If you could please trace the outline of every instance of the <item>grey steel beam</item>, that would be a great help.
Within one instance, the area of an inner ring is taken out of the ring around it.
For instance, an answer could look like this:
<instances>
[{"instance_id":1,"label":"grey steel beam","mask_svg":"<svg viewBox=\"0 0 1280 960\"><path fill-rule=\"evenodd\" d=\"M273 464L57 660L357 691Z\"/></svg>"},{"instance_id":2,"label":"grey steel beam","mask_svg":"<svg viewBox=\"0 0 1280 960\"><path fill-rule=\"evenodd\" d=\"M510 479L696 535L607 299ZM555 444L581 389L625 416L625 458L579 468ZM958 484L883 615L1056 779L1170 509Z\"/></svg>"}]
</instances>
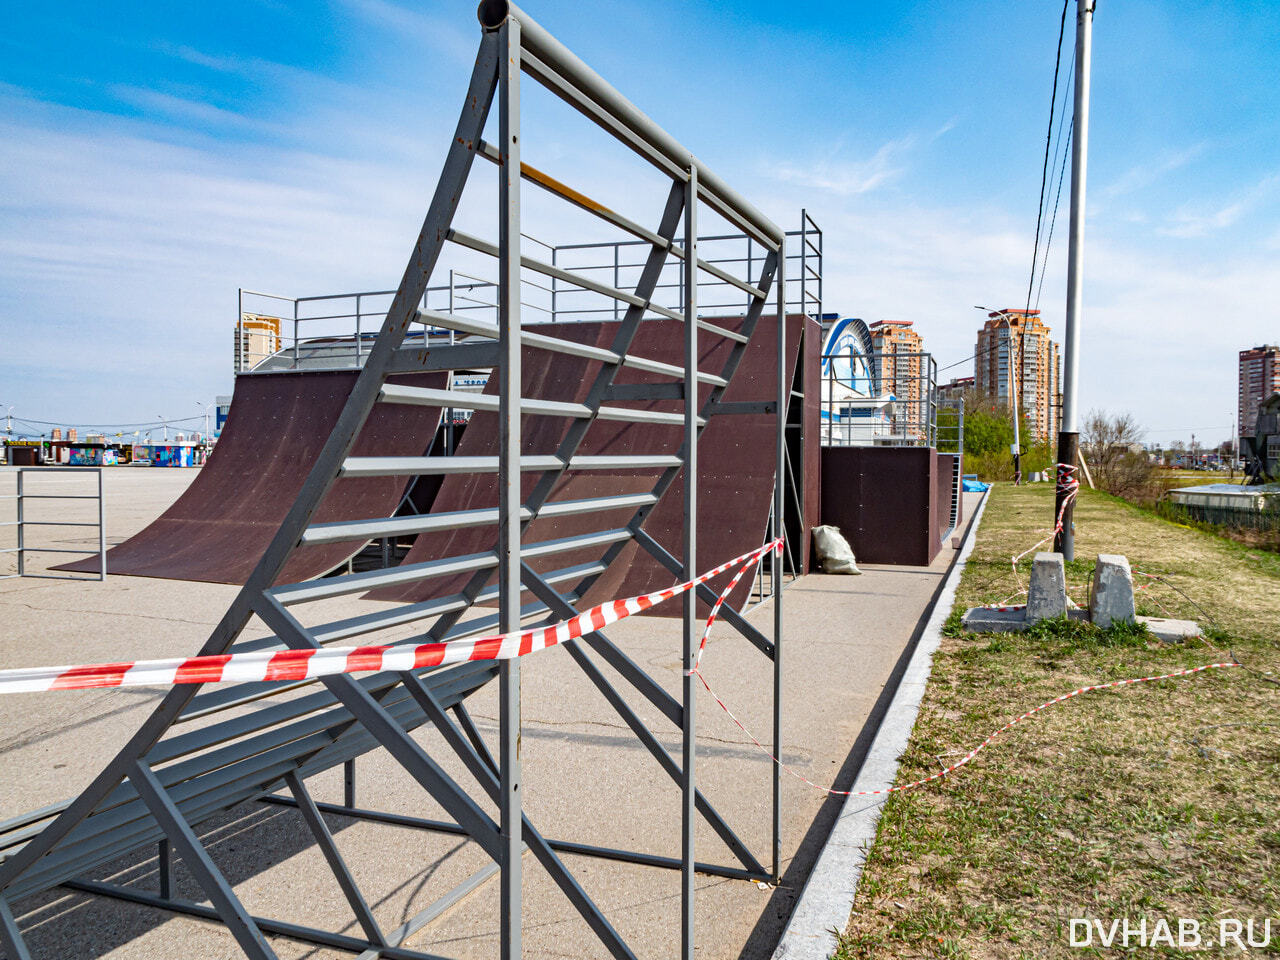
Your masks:
<instances>
[{"instance_id":1,"label":"grey steel beam","mask_svg":"<svg viewBox=\"0 0 1280 960\"><path fill-rule=\"evenodd\" d=\"M699 425L696 380L699 357L697 247L698 167L691 164L687 181L684 217L684 244L687 255L683 263L685 395L684 402L684 431L682 451L684 484L682 556L682 573L686 582L697 578L697 537L699 469L698 454ZM682 677L681 888L681 955L684 960L693 960L695 948L696 732L696 684L692 671L698 647L697 596L691 590L682 595Z\"/></svg>"},{"instance_id":2,"label":"grey steel beam","mask_svg":"<svg viewBox=\"0 0 1280 960\"><path fill-rule=\"evenodd\" d=\"M11 960L32 960L16 920L7 900L0 897L0 944L10 956Z\"/></svg>"},{"instance_id":3,"label":"grey steel beam","mask_svg":"<svg viewBox=\"0 0 1280 960\"><path fill-rule=\"evenodd\" d=\"M358 922L371 942L380 945L388 945L386 940L354 878L337 848L334 838L301 779L295 771L285 775L285 781L296 802L297 806L336 879ZM353 794L353 786L348 790Z\"/></svg>"},{"instance_id":4,"label":"grey steel beam","mask_svg":"<svg viewBox=\"0 0 1280 960\"><path fill-rule=\"evenodd\" d=\"M499 624L503 633L520 628L521 484L521 322L521 265L528 259L521 255L520 130L521 106L520 72L521 30L519 22L509 20L497 30L499 41L499 242L493 253L499 261L498 313L500 365L498 369L499 421L498 498ZM521 745L521 665L518 658L502 661L499 670L499 766L497 803L499 807L500 957L504 960L520 960L522 953L522 867L523 839ZM411 693L422 691L415 675L403 674ZM449 229L448 237L456 240L456 231Z\"/></svg>"},{"instance_id":5,"label":"grey steel beam","mask_svg":"<svg viewBox=\"0 0 1280 960\"><path fill-rule=\"evenodd\" d=\"M379 398L383 402L438 407L446 407L497 412L500 408L500 397L481 393L437 389L388 383L383 385ZM526 398L521 398L519 407L521 414L530 414L572 417L588 417L592 412L582 404Z\"/></svg>"},{"instance_id":6,"label":"grey steel beam","mask_svg":"<svg viewBox=\"0 0 1280 960\"><path fill-rule=\"evenodd\" d=\"M520 812L520 830L530 849L563 893L567 896L613 956L622 960L634 960L633 953L565 866L546 839L533 826L526 815ZM496 773L458 728L449 719L444 710L416 676L408 673L400 675L403 683L481 787L499 805L506 800L507 784L500 765ZM523 845L514 854L519 857L524 849ZM500 752L503 737L500 729ZM518 663L518 659L509 662Z\"/></svg>"},{"instance_id":7,"label":"grey steel beam","mask_svg":"<svg viewBox=\"0 0 1280 960\"><path fill-rule=\"evenodd\" d=\"M490 863L482 866L468 877L390 933L387 938L390 943L400 946L416 933L431 923L487 882L500 869L496 863ZM355 960L380 960L385 954L377 948L373 948L360 954Z\"/></svg>"},{"instance_id":8,"label":"grey steel beam","mask_svg":"<svg viewBox=\"0 0 1280 960\"><path fill-rule=\"evenodd\" d=\"M501 862L502 852L497 825L456 783L350 674L322 677L322 681L362 725L370 731L406 771L426 789L429 795L467 829L468 833L492 858ZM315 649L316 645L303 628L284 608L264 596L255 611L291 649Z\"/></svg>"},{"instance_id":9,"label":"grey steel beam","mask_svg":"<svg viewBox=\"0 0 1280 960\"><path fill-rule=\"evenodd\" d=\"M188 870L201 885L221 920L250 960L276 960L276 955L267 944L259 928L242 904L223 875L214 864L192 829L162 787L149 767L139 761L134 764L129 776L141 798L170 841L176 847Z\"/></svg>"},{"instance_id":10,"label":"grey steel beam","mask_svg":"<svg viewBox=\"0 0 1280 960\"><path fill-rule=\"evenodd\" d=\"M499 457L348 457L343 464L341 475L345 477L412 476L469 473L499 473ZM661 455L621 455L617 456L576 456L567 463L552 456L526 456L518 458L519 470L527 472L540 472L559 469L582 470L646 469L677 466L678 457Z\"/></svg>"},{"instance_id":11,"label":"grey steel beam","mask_svg":"<svg viewBox=\"0 0 1280 960\"><path fill-rule=\"evenodd\" d=\"M614 384L605 391L605 399L612 400L632 400L645 401L661 399L684 400L685 391L683 383L640 383L638 384Z\"/></svg>"},{"instance_id":12,"label":"grey steel beam","mask_svg":"<svg viewBox=\"0 0 1280 960\"><path fill-rule=\"evenodd\" d=\"M609 129L620 126L632 132L681 171L695 169L699 177L699 195L728 220L777 248L783 241L782 230L701 163L685 148L517 6L504 0L483 0L478 11L481 23L487 31L497 29L506 19L518 19L522 29L522 43L525 49L562 77L576 94L601 108L616 122L602 125Z\"/></svg>"},{"instance_id":13,"label":"grey steel beam","mask_svg":"<svg viewBox=\"0 0 1280 960\"><path fill-rule=\"evenodd\" d=\"M662 745L576 641L563 645L575 662L665 771L678 786L683 782L681 768ZM765 875L765 869L721 816L699 791L695 791L696 808L726 845L748 870ZM556 594L545 579L526 567L524 573L525 579L530 588L550 606L556 605ZM681 860L672 858L671 865L678 866ZM589 644L591 639L586 636L585 641Z\"/></svg>"},{"instance_id":14,"label":"grey steel beam","mask_svg":"<svg viewBox=\"0 0 1280 960\"><path fill-rule=\"evenodd\" d=\"M496 344L487 342L470 342L449 345L405 347L399 349L387 362L386 370L388 374L448 371L463 369L484 369L496 366L498 362L498 349Z\"/></svg>"},{"instance_id":15,"label":"grey steel beam","mask_svg":"<svg viewBox=\"0 0 1280 960\"><path fill-rule=\"evenodd\" d=\"M525 268L594 293L673 319L679 319L679 313L635 295L585 276L571 272L529 256L520 256L520 264ZM461 246L495 258L499 256L499 247L457 229L450 229L448 238Z\"/></svg>"},{"instance_id":16,"label":"grey steel beam","mask_svg":"<svg viewBox=\"0 0 1280 960\"><path fill-rule=\"evenodd\" d=\"M370 956L370 950L377 951L372 955L382 960L451 960L436 954L430 954L397 946L375 946L355 937L263 917L253 916L253 920L261 930L293 940L344 950L365 957ZM161 898L127 886L83 879L76 879L63 884L74 890L209 920L220 921L221 917L215 909L189 901Z\"/></svg>"},{"instance_id":17,"label":"grey steel beam","mask_svg":"<svg viewBox=\"0 0 1280 960\"><path fill-rule=\"evenodd\" d=\"M779 258L776 278L777 316L776 358L777 396L775 451L776 459L773 505L774 519L774 537L786 540L784 497L785 493L787 409L791 385L786 376L786 319L785 256ZM773 579L773 758L782 758L782 725L781 721L782 697L783 578L778 576ZM780 759L770 764L772 795L771 800L772 822L772 871L774 884L781 883L781 802ZM780 571L781 557L775 552L771 558L775 569ZM797 367L804 361L798 350Z\"/></svg>"},{"instance_id":18,"label":"grey steel beam","mask_svg":"<svg viewBox=\"0 0 1280 960\"><path fill-rule=\"evenodd\" d=\"M724 363L719 379L720 385L727 385L734 375L745 352L744 345L735 343ZM768 253L762 265L759 284L762 289L770 289L779 258L776 253ZM679 474L679 468L668 468L657 481L650 492L660 500ZM748 336L754 333L763 309L763 301L755 300L747 312L742 328ZM628 526L633 531L641 530L651 511L650 507L643 507L638 510ZM724 387L716 385L712 390L701 412L705 418L714 404L720 401ZM616 544L602 557L602 562L611 563L621 551L622 546ZM575 587L574 593L584 595L595 580L589 579Z\"/></svg>"},{"instance_id":19,"label":"grey steel beam","mask_svg":"<svg viewBox=\"0 0 1280 960\"><path fill-rule=\"evenodd\" d=\"M719 616L732 626L766 655L772 659L773 653L773 643L737 611L727 604L721 607ZM682 576L682 566L680 560L676 558L643 529L636 529L635 538L638 545L676 576ZM718 598L716 592L706 583L696 586L698 597L709 604L714 604Z\"/></svg>"},{"instance_id":20,"label":"grey steel beam","mask_svg":"<svg viewBox=\"0 0 1280 960\"><path fill-rule=\"evenodd\" d=\"M607 364L624 366L682 380L684 376L684 367L627 354L625 350L611 350L573 342L524 330L521 335L523 346L578 356ZM497 328L491 325L435 311L420 310L418 315L433 323L480 336L496 338L498 334ZM698 381L722 387L728 383L721 376L699 371ZM651 295L657 281L655 276L650 284L643 285L637 284L637 297L643 290L648 290L647 296ZM489 365L497 366L496 352Z\"/></svg>"},{"instance_id":21,"label":"grey steel beam","mask_svg":"<svg viewBox=\"0 0 1280 960\"><path fill-rule=\"evenodd\" d=\"M361 808L350 809L337 804L317 802L318 808L323 812L377 823L465 837L465 831L455 823ZM567 840L549 838L545 841L554 851L666 869L680 870L681 858L670 857L576 842ZM733 867L701 861L696 864L698 872L705 875L748 881L767 881L771 875L762 866L757 870ZM291 797L269 794L260 798L263 802L284 806L295 806Z\"/></svg>"},{"instance_id":22,"label":"grey steel beam","mask_svg":"<svg viewBox=\"0 0 1280 960\"><path fill-rule=\"evenodd\" d=\"M564 354L615 365L621 363L623 357L614 351L538 333L526 329L521 331L522 346ZM424 309L418 311L419 317L430 323L460 332L497 340L499 333L497 326L455 314ZM496 344L490 344L494 351L494 361L488 366L496 366Z\"/></svg>"},{"instance_id":23,"label":"grey steel beam","mask_svg":"<svg viewBox=\"0 0 1280 960\"><path fill-rule=\"evenodd\" d=\"M445 231L452 220L474 158L474 145L481 137L497 81L496 38L487 34L480 46L467 93L442 174L402 280L373 349L332 432L316 460L301 493L249 579L200 650L202 656L223 653L246 626L258 596L274 582L290 556L297 541L327 493L377 397L385 372L389 369L443 246ZM130 773L136 761L159 739L196 694L199 685L183 685L170 691L114 758L51 825L0 866L1 893L92 812L102 798Z\"/></svg>"}]
</instances>

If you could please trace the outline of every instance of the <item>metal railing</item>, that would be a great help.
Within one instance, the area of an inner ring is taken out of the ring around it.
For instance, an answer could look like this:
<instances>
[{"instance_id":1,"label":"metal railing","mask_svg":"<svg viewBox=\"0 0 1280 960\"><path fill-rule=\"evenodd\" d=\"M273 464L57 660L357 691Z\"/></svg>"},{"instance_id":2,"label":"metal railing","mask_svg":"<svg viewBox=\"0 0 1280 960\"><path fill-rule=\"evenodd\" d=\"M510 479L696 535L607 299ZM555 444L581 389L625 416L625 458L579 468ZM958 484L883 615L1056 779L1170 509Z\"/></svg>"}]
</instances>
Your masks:
<instances>
[{"instance_id":1,"label":"metal railing","mask_svg":"<svg viewBox=\"0 0 1280 960\"><path fill-rule=\"evenodd\" d=\"M16 547L0 549L0 554L16 554L17 573L0 576L0 580L24 577L38 577L54 579L83 579L74 577L61 577L48 573L35 574L27 572L27 553L88 555L99 557L99 581L106 578L103 472L101 468L79 467L24 467L16 467L16 494L0 496L0 500L13 500L16 506L15 520L0 522L0 527L13 527L16 532ZM96 500L97 521L36 520L28 517L28 502L34 500ZM98 544L96 549L77 549L65 547L33 546L28 542L27 531L29 527L96 528ZM65 477L92 473L96 478L96 491L89 494L29 492L26 483L26 475L50 473Z\"/></svg>"},{"instance_id":2,"label":"metal railing","mask_svg":"<svg viewBox=\"0 0 1280 960\"><path fill-rule=\"evenodd\" d=\"M364 362L379 324L383 323L395 289L294 297L240 288L238 292L237 343L245 345L252 336L245 324L264 319L278 321L282 331L272 349L257 351L242 348L236 351L236 373L360 367ZM555 273L545 278L520 277L521 307L535 312L523 325L560 322L621 321L628 303L607 290L633 292L645 266L644 255L652 245L648 239L552 244L522 232L521 237L546 252ZM699 261L698 316L741 315L753 302L756 292L736 274L753 277L771 251L748 232L697 237L699 249L709 251ZM801 210L801 227L785 232L787 270L783 282L787 312L821 318L823 299L823 232L806 208ZM470 317L491 326L497 323L499 283L474 270L448 269L448 283L427 287L420 304L422 311ZM684 272L679 260L663 265L649 307L663 316L678 313L684 300ZM455 343L456 328L421 322L407 343Z\"/></svg>"},{"instance_id":3,"label":"metal railing","mask_svg":"<svg viewBox=\"0 0 1280 960\"><path fill-rule=\"evenodd\" d=\"M823 446L938 446L938 404L937 363L928 352L877 352L866 357L844 354L823 356L823 374L821 400L822 442Z\"/></svg>"}]
</instances>

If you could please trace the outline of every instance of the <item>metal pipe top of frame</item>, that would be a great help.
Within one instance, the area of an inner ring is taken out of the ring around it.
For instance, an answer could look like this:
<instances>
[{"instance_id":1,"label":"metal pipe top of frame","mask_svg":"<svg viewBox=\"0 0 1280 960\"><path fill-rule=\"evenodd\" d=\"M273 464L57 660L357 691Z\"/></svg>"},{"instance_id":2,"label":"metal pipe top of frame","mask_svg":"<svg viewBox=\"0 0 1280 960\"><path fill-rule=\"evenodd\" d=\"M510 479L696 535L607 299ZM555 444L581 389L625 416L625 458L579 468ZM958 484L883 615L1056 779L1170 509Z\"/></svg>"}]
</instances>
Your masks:
<instances>
[{"instance_id":1,"label":"metal pipe top of frame","mask_svg":"<svg viewBox=\"0 0 1280 960\"><path fill-rule=\"evenodd\" d=\"M737 193L682 145L560 42L517 5L506 0L481 0L477 10L478 19L486 31L497 30L509 17L520 24L521 45L558 72L580 92L615 115L619 121L682 169L696 169L699 191L723 213L739 216L777 245L782 245L784 232L766 216Z\"/></svg>"}]
</instances>

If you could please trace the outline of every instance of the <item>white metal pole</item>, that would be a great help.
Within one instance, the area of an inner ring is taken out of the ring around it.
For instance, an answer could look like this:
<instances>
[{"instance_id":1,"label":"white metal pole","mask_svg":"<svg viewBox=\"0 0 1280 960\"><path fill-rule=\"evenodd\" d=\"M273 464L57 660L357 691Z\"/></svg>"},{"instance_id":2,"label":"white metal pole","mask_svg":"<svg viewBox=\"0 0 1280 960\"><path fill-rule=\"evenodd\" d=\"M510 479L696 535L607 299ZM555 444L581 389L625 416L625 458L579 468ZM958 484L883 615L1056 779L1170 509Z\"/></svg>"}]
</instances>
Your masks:
<instances>
[{"instance_id":1,"label":"white metal pole","mask_svg":"<svg viewBox=\"0 0 1280 960\"><path fill-rule=\"evenodd\" d=\"M1058 463L1073 468L1078 458L1078 409L1079 331L1082 318L1084 225L1089 122L1092 21L1096 0L1077 0L1076 63L1069 231L1067 297L1064 344L1062 423L1059 438ZM1055 504L1055 515L1062 516L1062 526L1055 539L1055 547L1068 561L1074 557L1073 516L1072 502L1065 499L1066 491L1059 487Z\"/></svg>"}]
</instances>

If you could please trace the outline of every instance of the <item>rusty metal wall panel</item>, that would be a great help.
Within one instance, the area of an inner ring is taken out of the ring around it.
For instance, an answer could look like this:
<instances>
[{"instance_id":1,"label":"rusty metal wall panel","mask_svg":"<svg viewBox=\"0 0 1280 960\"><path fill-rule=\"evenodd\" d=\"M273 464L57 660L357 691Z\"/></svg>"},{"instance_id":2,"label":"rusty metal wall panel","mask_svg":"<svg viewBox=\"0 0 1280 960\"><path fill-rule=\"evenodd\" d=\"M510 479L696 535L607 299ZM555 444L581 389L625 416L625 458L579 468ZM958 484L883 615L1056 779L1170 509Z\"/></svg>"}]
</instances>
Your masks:
<instances>
[{"instance_id":1,"label":"rusty metal wall panel","mask_svg":"<svg viewBox=\"0 0 1280 960\"><path fill-rule=\"evenodd\" d=\"M209 460L181 497L159 518L137 534L107 552L109 574L240 584L247 579L293 504L313 463L330 435L358 374L354 371L256 374L237 378L230 415ZM439 409L382 403L369 416L352 453L415 456L427 452L440 422ZM339 479L316 513L316 523L391 515L397 508L407 481L403 477ZM296 582L321 575L341 564L361 548L362 542L305 546L297 550L276 582ZM439 388L445 384L443 373L396 376L392 382ZM58 568L97 573L97 557Z\"/></svg>"},{"instance_id":2,"label":"rusty metal wall panel","mask_svg":"<svg viewBox=\"0 0 1280 960\"><path fill-rule=\"evenodd\" d=\"M932 449L920 447L826 447L822 449L822 481L821 502L823 523L838 526L851 544L858 560L870 563L928 565L938 553L939 541L934 518L938 484L937 457Z\"/></svg>"},{"instance_id":3,"label":"rusty metal wall panel","mask_svg":"<svg viewBox=\"0 0 1280 960\"><path fill-rule=\"evenodd\" d=\"M765 535L774 471L772 451L775 422L772 413L714 416L700 438L699 553L707 567L762 545ZM583 400L598 367L596 362L527 348L522 356L523 396L572 402ZM599 420L593 423L579 451L580 455L676 454L682 438L682 425L624 423ZM633 544L627 545L578 606L660 589L671 584L673 575ZM726 401L772 400L777 393L773 350L775 317L762 317L725 396ZM652 490L660 470L568 471L554 490L551 500L581 499ZM424 534L417 537L404 563L493 549L495 529L484 527ZM635 512L631 508L604 513L534 520L523 537L526 543L578 535L626 524ZM495 476L452 475L445 478L433 510L438 512L493 507L497 499ZM632 354L683 366L682 323L664 318L644 321L631 348ZM643 528L677 558L682 551L683 479L678 477L646 520ZM554 454L568 424L561 418L526 416L521 423L524 454ZM497 414L476 412L457 451L459 456L493 456L497 450ZM618 325L592 322L537 325L538 333L609 348ZM414 602L458 592L466 577L431 580L371 593L370 598ZM700 370L718 373L733 343L706 331L700 333ZM594 548L530 562L533 569L544 571L599 560L602 550ZM609 401L608 405L680 413L684 406L681 400ZM672 379L624 368L615 380L618 384L671 383ZM789 325L788 347L793 365L801 328L798 321ZM740 605L751 588L745 578L731 601ZM738 330L742 317L713 320L722 327ZM526 497L536 481L537 474L525 475L522 492ZM679 606L653 611L657 615L679 615ZM711 388L703 384L699 392L704 401Z\"/></svg>"}]
</instances>

